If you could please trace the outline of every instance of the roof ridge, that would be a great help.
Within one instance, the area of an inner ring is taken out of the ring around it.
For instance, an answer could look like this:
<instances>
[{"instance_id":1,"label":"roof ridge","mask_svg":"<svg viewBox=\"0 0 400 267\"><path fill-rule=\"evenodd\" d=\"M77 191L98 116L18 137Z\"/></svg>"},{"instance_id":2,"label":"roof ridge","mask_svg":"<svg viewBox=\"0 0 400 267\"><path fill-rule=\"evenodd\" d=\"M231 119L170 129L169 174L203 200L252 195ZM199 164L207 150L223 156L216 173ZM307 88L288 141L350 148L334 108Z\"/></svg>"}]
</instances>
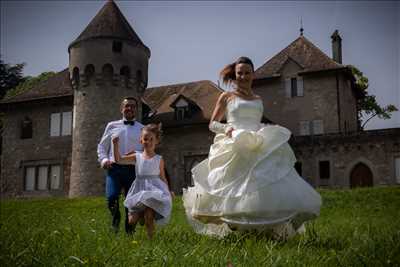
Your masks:
<instances>
[{"instance_id":1,"label":"roof ridge","mask_svg":"<svg viewBox=\"0 0 400 267\"><path fill-rule=\"evenodd\" d=\"M305 38L306 37L301 36L297 38L284 48L281 50L276 54L268 60L262 65L255 70L256 73L259 69L268 64L268 63L279 55L281 54L290 47L301 38Z\"/></svg>"},{"instance_id":2,"label":"roof ridge","mask_svg":"<svg viewBox=\"0 0 400 267\"><path fill-rule=\"evenodd\" d=\"M337 62L330 57L326 54L319 48L315 45L309 40L305 37L303 36L304 39L307 43L320 52L329 60L334 63L340 66L344 66L344 65Z\"/></svg>"},{"instance_id":3,"label":"roof ridge","mask_svg":"<svg viewBox=\"0 0 400 267\"><path fill-rule=\"evenodd\" d=\"M149 87L145 90L149 89L153 89L165 87L174 87L187 85L192 84L201 83L209 81L210 80L199 80L197 81L185 82L173 84L162 85L160 86Z\"/></svg>"},{"instance_id":4,"label":"roof ridge","mask_svg":"<svg viewBox=\"0 0 400 267\"><path fill-rule=\"evenodd\" d=\"M331 58L326 54L318 47L305 37L304 36L300 36L297 38L258 68L255 70L256 79L268 77L272 77L276 73L281 73L282 68L289 58L302 67L304 71L334 69L343 67L344 65L338 63Z\"/></svg>"}]
</instances>

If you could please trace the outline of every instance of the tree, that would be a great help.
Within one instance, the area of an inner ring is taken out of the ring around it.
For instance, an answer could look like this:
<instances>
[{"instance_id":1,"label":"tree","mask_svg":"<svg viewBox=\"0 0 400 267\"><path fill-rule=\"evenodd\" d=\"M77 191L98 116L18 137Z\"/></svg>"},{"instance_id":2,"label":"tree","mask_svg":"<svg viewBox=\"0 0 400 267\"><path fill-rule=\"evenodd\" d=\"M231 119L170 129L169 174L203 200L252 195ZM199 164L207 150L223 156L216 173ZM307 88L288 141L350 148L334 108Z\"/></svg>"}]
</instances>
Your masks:
<instances>
[{"instance_id":1,"label":"tree","mask_svg":"<svg viewBox=\"0 0 400 267\"><path fill-rule=\"evenodd\" d=\"M55 72L44 72L39 75L35 77L26 76L24 81L20 83L15 87L7 91L6 95L3 97L6 99L22 93L26 91L31 89L37 85L45 81L56 74Z\"/></svg>"},{"instance_id":2,"label":"tree","mask_svg":"<svg viewBox=\"0 0 400 267\"><path fill-rule=\"evenodd\" d=\"M364 127L372 118L377 117L381 119L390 119L393 112L398 111L397 107L391 104L384 107L382 107L377 103L375 95L370 95L367 90L369 85L368 82L368 78L364 76L360 70L354 66L348 65L352 72L356 80L355 85L357 91L360 96L357 101L358 111L358 119L361 123L362 112L370 116L362 123L364 124L360 125L361 129L364 129Z\"/></svg>"},{"instance_id":3,"label":"tree","mask_svg":"<svg viewBox=\"0 0 400 267\"><path fill-rule=\"evenodd\" d=\"M9 90L15 87L22 82L26 80L25 76L24 78L22 72L25 65L25 63L18 64L14 65L12 65L5 63L0 59L0 99L2 99L7 92Z\"/></svg>"}]
</instances>

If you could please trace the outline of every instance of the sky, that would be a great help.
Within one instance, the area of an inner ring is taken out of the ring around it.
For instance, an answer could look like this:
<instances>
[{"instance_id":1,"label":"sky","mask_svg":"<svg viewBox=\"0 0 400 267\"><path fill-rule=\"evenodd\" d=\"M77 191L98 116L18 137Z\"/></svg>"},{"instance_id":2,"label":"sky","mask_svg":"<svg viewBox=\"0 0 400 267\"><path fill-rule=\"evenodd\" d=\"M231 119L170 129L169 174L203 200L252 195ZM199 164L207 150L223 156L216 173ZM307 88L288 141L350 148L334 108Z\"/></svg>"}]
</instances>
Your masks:
<instances>
[{"instance_id":1,"label":"sky","mask_svg":"<svg viewBox=\"0 0 400 267\"><path fill-rule=\"evenodd\" d=\"M287 46L299 36L300 20L303 24L304 36L331 57L331 35L337 28L342 38L342 51L343 65L352 64L359 68L369 80L369 93L375 95L381 107L392 103L400 109L400 2L396 1L172 1L115 1L140 38L151 51L151 57L149 63L149 87L202 80L210 80L217 84L219 70L242 55L252 58L256 68L260 66ZM60 71L68 67L68 56L67 47L85 28L105 3L105 1L1 1L0 55L5 62L13 64L25 62L24 75L34 76L46 71ZM400 112L395 112L390 120L373 119L367 125L366 129L375 129L400 127Z\"/></svg>"}]
</instances>

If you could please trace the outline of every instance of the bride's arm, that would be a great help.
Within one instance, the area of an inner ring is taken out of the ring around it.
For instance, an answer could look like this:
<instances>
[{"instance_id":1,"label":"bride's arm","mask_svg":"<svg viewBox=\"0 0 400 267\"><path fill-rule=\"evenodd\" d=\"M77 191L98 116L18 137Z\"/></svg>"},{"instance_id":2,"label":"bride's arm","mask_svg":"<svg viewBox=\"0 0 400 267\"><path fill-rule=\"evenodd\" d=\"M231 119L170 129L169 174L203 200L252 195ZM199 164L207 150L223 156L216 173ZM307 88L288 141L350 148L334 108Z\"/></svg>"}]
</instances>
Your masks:
<instances>
[{"instance_id":1,"label":"bride's arm","mask_svg":"<svg viewBox=\"0 0 400 267\"><path fill-rule=\"evenodd\" d=\"M233 128L227 124L220 123L220 121L223 117L225 113L228 99L230 96L230 94L226 92L223 92L218 99L212 115L211 118L209 125L209 129L213 132L218 134L219 133L224 133L229 136L231 136L231 132L233 131Z\"/></svg>"}]
</instances>

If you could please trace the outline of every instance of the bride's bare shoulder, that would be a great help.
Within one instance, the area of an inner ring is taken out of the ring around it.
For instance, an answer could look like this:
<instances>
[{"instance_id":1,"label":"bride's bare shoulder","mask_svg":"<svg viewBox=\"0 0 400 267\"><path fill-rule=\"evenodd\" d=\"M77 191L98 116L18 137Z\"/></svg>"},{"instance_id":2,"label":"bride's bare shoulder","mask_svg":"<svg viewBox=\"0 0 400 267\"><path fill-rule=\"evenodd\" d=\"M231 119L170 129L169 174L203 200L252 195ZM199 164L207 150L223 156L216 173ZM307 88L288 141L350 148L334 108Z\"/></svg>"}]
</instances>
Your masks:
<instances>
[{"instance_id":1,"label":"bride's bare shoulder","mask_svg":"<svg viewBox=\"0 0 400 267\"><path fill-rule=\"evenodd\" d=\"M229 102L233 96L234 95L230 92L226 92L222 93L219 97L218 102L223 103L225 104Z\"/></svg>"}]
</instances>

